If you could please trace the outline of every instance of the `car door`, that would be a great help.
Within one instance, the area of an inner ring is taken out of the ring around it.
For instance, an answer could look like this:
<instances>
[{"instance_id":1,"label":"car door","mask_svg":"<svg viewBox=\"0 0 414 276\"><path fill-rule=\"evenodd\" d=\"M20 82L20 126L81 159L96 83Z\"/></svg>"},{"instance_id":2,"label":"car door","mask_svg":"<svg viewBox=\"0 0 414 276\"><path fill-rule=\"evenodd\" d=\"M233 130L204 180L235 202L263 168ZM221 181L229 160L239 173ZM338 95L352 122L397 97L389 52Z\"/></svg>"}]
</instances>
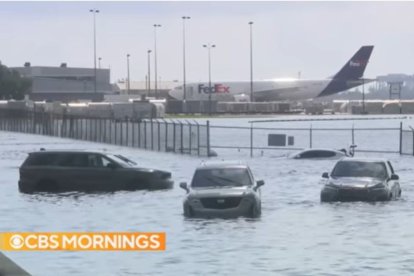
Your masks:
<instances>
[{"instance_id":1,"label":"car door","mask_svg":"<svg viewBox=\"0 0 414 276\"><path fill-rule=\"evenodd\" d=\"M87 168L85 168L84 176L84 180L90 188L92 190L114 190L114 181L113 183L114 175L114 170L107 166L107 162L101 154L95 153L86 153L87 164Z\"/></svg>"},{"instance_id":2,"label":"car door","mask_svg":"<svg viewBox=\"0 0 414 276\"><path fill-rule=\"evenodd\" d=\"M66 154L65 158L60 162L60 166L64 169L63 174L67 178L62 180L64 185L67 190L84 190L88 191L97 190L107 190L110 185L111 179L111 170L103 165L98 154L94 153L72 153Z\"/></svg>"}]
</instances>

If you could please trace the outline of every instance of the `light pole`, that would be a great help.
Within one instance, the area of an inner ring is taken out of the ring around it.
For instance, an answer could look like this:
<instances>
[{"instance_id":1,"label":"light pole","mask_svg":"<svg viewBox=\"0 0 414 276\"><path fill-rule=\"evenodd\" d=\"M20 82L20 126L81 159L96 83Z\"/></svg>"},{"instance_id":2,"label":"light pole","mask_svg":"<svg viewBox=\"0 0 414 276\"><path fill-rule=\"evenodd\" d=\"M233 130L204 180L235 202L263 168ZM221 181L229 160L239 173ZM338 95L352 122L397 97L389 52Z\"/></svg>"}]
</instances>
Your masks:
<instances>
[{"instance_id":1,"label":"light pole","mask_svg":"<svg viewBox=\"0 0 414 276\"><path fill-rule=\"evenodd\" d=\"M362 114L366 114L365 105L365 89L364 91L365 83L364 78L362 78L363 83L362 84L362 103L363 107Z\"/></svg>"},{"instance_id":2,"label":"light pole","mask_svg":"<svg viewBox=\"0 0 414 276\"><path fill-rule=\"evenodd\" d=\"M252 27L253 23L251 20L248 24L250 25L250 101L253 102L254 102L253 93L253 48L252 31Z\"/></svg>"},{"instance_id":3,"label":"light pole","mask_svg":"<svg viewBox=\"0 0 414 276\"><path fill-rule=\"evenodd\" d=\"M89 12L91 12L93 15L93 32L94 40L93 38L94 44L94 91L96 94L97 90L97 82L96 59L96 14L99 13L99 10L94 9L90 9Z\"/></svg>"},{"instance_id":4,"label":"light pole","mask_svg":"<svg viewBox=\"0 0 414 276\"><path fill-rule=\"evenodd\" d=\"M150 56L151 50L149 50L147 51L148 65L148 74L147 72L148 78L148 95L149 97L151 92L150 77Z\"/></svg>"},{"instance_id":5,"label":"light pole","mask_svg":"<svg viewBox=\"0 0 414 276\"><path fill-rule=\"evenodd\" d=\"M183 98L184 104L186 101L186 61L185 56L186 58L185 51L185 21L191 18L188 16L182 16L183 22Z\"/></svg>"},{"instance_id":6,"label":"light pole","mask_svg":"<svg viewBox=\"0 0 414 276\"><path fill-rule=\"evenodd\" d=\"M210 44L206 44L202 46L205 48L207 48L208 52L208 66L209 84L208 96L209 106L209 114L211 117L211 96L212 92L211 81L211 56L210 52L211 48L215 48L215 46L216 45L208 43Z\"/></svg>"},{"instance_id":7,"label":"light pole","mask_svg":"<svg viewBox=\"0 0 414 276\"><path fill-rule=\"evenodd\" d=\"M98 68L101 69L101 59L103 58L99 57L98 60Z\"/></svg>"},{"instance_id":8,"label":"light pole","mask_svg":"<svg viewBox=\"0 0 414 276\"><path fill-rule=\"evenodd\" d=\"M155 97L158 98L157 81L157 50L156 35L156 31L158 27L162 27L161 26L160 24L155 24L153 25L154 29L154 62L155 80L155 89L154 87L155 93Z\"/></svg>"},{"instance_id":9,"label":"light pole","mask_svg":"<svg viewBox=\"0 0 414 276\"><path fill-rule=\"evenodd\" d=\"M129 60L130 54L127 54L127 94L130 94L130 75L129 64Z\"/></svg>"}]
</instances>

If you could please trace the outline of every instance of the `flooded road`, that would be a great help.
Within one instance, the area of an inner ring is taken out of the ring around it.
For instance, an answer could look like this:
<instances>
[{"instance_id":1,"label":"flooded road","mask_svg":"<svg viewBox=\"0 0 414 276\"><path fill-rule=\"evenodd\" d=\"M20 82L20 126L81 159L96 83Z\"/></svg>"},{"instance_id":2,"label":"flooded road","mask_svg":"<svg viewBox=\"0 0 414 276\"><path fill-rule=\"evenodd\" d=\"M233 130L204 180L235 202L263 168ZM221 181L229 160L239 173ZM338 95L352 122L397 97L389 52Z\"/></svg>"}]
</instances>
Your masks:
<instances>
[{"instance_id":1,"label":"flooded road","mask_svg":"<svg viewBox=\"0 0 414 276\"><path fill-rule=\"evenodd\" d=\"M401 180L402 198L397 201L382 203L348 203L320 204L319 194L322 187L319 183L321 174L331 170L335 161L312 161L287 159L280 153L249 158L247 153L227 150L219 153L218 159L238 159L246 161L251 167L256 179L264 179L266 184L262 188L262 216L258 219L185 219L182 214L182 202L185 192L177 186L180 181L190 181L194 170L203 158L175 155L101 144L14 133L0 132L0 157L0 232L27 231L121 231L167 232L167 250L163 252L5 252L8 256L33 275L192 275L309 275L413 275L414 251L412 247L414 240L414 157L392 154L377 154L357 153L358 157L365 156L389 158ZM105 150L122 154L134 160L141 166L167 170L172 172L175 185L174 190L149 192L144 191L91 194L72 193L60 195L22 195L17 191L18 168L30 151L38 150L41 146L47 149L74 149ZM383 143L388 143L384 136Z\"/></svg>"}]
</instances>

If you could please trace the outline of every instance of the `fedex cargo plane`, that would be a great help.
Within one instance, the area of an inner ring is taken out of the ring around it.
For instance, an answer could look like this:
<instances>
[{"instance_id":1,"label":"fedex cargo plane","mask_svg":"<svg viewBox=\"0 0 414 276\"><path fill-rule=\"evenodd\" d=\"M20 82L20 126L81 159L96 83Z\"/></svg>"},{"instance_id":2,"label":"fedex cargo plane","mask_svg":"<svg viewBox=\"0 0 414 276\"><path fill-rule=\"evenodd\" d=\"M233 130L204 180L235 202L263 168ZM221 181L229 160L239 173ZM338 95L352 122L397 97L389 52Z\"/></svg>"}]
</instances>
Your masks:
<instances>
[{"instance_id":1,"label":"fedex cargo plane","mask_svg":"<svg viewBox=\"0 0 414 276\"><path fill-rule=\"evenodd\" d=\"M374 80L362 79L362 77L374 46L362 46L342 68L337 74L330 78L322 80L305 80L299 79L293 80L275 80L253 81L253 93L254 101L270 101L293 100L303 100L326 96L338 93ZM245 99L249 100L250 90L250 81L232 81L228 82L211 82L211 90L208 83L190 83L186 85L186 100L207 100L210 92L212 100L223 101L237 101L241 99ZM171 90L168 94L173 98L179 100L183 100L184 96L183 86L179 86Z\"/></svg>"}]
</instances>

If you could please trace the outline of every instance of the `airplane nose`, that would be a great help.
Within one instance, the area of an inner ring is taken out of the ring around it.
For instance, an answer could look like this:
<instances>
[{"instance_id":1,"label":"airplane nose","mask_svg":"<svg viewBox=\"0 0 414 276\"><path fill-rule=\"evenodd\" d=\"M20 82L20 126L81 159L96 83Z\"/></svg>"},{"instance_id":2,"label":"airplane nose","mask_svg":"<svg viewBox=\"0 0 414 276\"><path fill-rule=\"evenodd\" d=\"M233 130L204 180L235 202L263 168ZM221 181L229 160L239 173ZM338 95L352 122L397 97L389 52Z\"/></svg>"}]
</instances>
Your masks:
<instances>
[{"instance_id":1,"label":"airplane nose","mask_svg":"<svg viewBox=\"0 0 414 276\"><path fill-rule=\"evenodd\" d=\"M183 99L183 95L182 91L176 89L172 89L169 93L169 95L173 98L177 100L181 100Z\"/></svg>"}]
</instances>

